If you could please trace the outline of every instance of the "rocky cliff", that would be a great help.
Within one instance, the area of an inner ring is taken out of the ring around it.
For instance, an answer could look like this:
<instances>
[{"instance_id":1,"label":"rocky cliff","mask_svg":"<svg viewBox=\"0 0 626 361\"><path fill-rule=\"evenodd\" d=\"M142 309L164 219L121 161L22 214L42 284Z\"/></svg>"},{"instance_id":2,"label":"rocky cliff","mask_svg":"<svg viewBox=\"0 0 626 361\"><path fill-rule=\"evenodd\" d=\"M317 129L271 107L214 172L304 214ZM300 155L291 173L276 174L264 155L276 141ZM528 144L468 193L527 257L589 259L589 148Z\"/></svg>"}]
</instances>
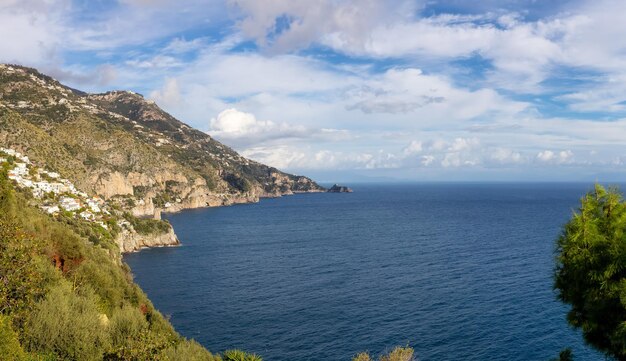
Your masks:
<instances>
[{"instance_id":1,"label":"rocky cliff","mask_svg":"<svg viewBox=\"0 0 626 361\"><path fill-rule=\"evenodd\" d=\"M0 145L16 149L29 156L32 162L62 174L87 193L99 196L115 207L139 217L159 215L161 211L177 211L188 208L226 205L245 202L255 202L264 197L273 197L300 192L317 192L325 190L308 177L292 175L243 157L233 150L210 136L181 122L139 94L127 91L117 91L100 94L89 94L70 88L31 68L0 64ZM129 249L151 243L137 239L120 248Z\"/></svg>"},{"instance_id":2,"label":"rocky cliff","mask_svg":"<svg viewBox=\"0 0 626 361\"><path fill-rule=\"evenodd\" d=\"M144 248L156 247L175 246L179 245L181 243L171 227L168 231L161 233L143 234L130 230L124 229L116 237L115 241L122 253L133 252L138 251Z\"/></svg>"}]
</instances>

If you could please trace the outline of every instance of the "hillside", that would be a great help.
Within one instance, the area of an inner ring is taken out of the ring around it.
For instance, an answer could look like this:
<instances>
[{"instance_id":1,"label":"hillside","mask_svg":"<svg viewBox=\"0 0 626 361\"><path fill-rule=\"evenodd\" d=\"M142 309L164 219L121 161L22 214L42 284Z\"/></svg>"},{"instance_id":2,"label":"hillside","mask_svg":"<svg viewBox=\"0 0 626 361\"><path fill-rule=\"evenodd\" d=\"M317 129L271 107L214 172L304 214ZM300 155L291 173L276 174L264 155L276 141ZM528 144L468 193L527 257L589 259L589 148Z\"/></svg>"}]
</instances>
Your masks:
<instances>
[{"instance_id":1,"label":"hillside","mask_svg":"<svg viewBox=\"0 0 626 361\"><path fill-rule=\"evenodd\" d=\"M323 191L321 187L308 178L289 174L245 158L205 133L189 127L138 94L126 91L118 91L101 94L89 94L72 89L33 69L11 65L0 65L0 145L17 150L27 155L36 165L43 165L63 175L76 184L79 189L117 204L138 216L152 216L162 210L175 211L182 209L256 201L261 197L273 197L300 192Z\"/></svg>"},{"instance_id":2,"label":"hillside","mask_svg":"<svg viewBox=\"0 0 626 361\"><path fill-rule=\"evenodd\" d=\"M178 240L168 222L159 219L161 210L174 211L186 208L226 205L299 192L318 192L324 189L308 178L288 174L245 158L209 136L182 123L139 95L131 92L113 92L92 95L71 89L32 69L16 66L0 65L0 360L67 360L260 361L261 357L238 350L227 350L213 355L196 342L180 336L133 281L131 271L121 258L121 252L136 250L146 246L177 245ZM413 349L397 347L380 360L403 361L412 359ZM367 361L372 359L368 353L360 353L353 360Z\"/></svg>"},{"instance_id":3,"label":"hillside","mask_svg":"<svg viewBox=\"0 0 626 361\"><path fill-rule=\"evenodd\" d=\"M227 351L222 356L211 354L194 341L186 340L176 333L168 321L155 309L146 296L134 282L127 266L122 263L106 242L100 242L88 235L100 228L95 223L62 215L50 217L34 206L31 193L15 187L8 176L11 160L0 162L0 286L0 359L16 361L47 360L182 360L226 361L239 359L240 351ZM260 360L257 356L244 354L246 360Z\"/></svg>"}]
</instances>

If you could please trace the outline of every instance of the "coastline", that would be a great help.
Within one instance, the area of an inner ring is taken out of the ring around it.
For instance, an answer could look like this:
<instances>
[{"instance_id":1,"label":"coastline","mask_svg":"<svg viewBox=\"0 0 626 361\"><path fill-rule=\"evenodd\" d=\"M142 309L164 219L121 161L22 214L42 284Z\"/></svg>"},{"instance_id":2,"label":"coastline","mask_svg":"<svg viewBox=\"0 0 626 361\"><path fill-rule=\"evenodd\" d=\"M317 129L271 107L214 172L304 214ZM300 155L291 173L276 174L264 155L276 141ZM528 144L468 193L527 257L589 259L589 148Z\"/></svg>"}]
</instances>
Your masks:
<instances>
[{"instance_id":1,"label":"coastline","mask_svg":"<svg viewBox=\"0 0 626 361\"><path fill-rule=\"evenodd\" d=\"M170 231L158 234L142 235L136 232L133 233L127 232L120 233L116 240L122 256L128 253L137 253L143 250L152 248L179 247L182 243L178 237L172 225L170 223ZM305 191L291 191L279 194L265 194L252 197L248 196L229 198L229 202L212 205L208 203L198 206L188 206L176 204L172 207L164 208L154 208L153 217L160 219L162 214L173 214L192 209L212 208L233 206L239 204L252 204L259 203L261 199L280 198L286 196L311 193L328 193L325 189L316 189Z\"/></svg>"}]
</instances>

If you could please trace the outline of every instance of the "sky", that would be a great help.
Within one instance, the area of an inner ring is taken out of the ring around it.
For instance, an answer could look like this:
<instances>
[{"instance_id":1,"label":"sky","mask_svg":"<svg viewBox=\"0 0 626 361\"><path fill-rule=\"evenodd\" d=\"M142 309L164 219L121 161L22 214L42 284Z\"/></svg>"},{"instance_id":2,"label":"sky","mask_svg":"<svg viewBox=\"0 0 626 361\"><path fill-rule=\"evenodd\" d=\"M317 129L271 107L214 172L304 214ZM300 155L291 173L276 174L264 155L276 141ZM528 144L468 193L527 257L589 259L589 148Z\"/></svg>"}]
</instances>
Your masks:
<instances>
[{"instance_id":1,"label":"sky","mask_svg":"<svg viewBox=\"0 0 626 361\"><path fill-rule=\"evenodd\" d=\"M72 87L86 91L133 90L145 96L182 121L209 134L251 159L322 181L626 181L626 0L495 0L473 1L451 0L237 0L215 1L187 0L0 0L0 62L32 66Z\"/></svg>"}]
</instances>

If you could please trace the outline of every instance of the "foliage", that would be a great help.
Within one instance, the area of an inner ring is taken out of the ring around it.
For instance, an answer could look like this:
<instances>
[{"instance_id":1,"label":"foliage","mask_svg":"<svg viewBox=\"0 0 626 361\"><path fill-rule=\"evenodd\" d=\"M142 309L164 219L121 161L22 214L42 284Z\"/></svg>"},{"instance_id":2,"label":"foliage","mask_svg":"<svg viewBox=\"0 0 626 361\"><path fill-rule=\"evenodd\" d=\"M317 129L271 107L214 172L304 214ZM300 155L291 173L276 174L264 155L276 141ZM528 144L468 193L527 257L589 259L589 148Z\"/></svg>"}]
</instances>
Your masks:
<instances>
[{"instance_id":1,"label":"foliage","mask_svg":"<svg viewBox=\"0 0 626 361\"><path fill-rule=\"evenodd\" d=\"M251 354L244 352L240 350L229 350L225 351L222 357L224 361L262 361L261 357L255 354Z\"/></svg>"},{"instance_id":2,"label":"foliage","mask_svg":"<svg viewBox=\"0 0 626 361\"><path fill-rule=\"evenodd\" d=\"M573 354L571 349L567 348L565 348L559 353L559 357L557 360L556 358L551 360L552 361L573 361Z\"/></svg>"},{"instance_id":3,"label":"foliage","mask_svg":"<svg viewBox=\"0 0 626 361\"><path fill-rule=\"evenodd\" d=\"M0 356L8 360L13 360L17 361L26 359L26 354L22 348L19 342L17 333L12 329L11 322L10 318L6 316L0 315Z\"/></svg>"},{"instance_id":4,"label":"foliage","mask_svg":"<svg viewBox=\"0 0 626 361\"><path fill-rule=\"evenodd\" d=\"M599 350L620 360L626 360L626 206L620 193L615 189L608 190L597 184L594 189L581 199L581 205L578 211L564 227L562 234L557 241L557 253L555 275L555 287L558 291L558 298L571 306L568 316L569 323L576 328L580 328L586 341Z\"/></svg>"},{"instance_id":5,"label":"foliage","mask_svg":"<svg viewBox=\"0 0 626 361\"><path fill-rule=\"evenodd\" d=\"M366 352L362 352L353 357L352 361L372 361L372 359L370 355Z\"/></svg>"},{"instance_id":6,"label":"foliage","mask_svg":"<svg viewBox=\"0 0 626 361\"><path fill-rule=\"evenodd\" d=\"M385 355L381 355L379 358L379 361L415 361L413 348L409 347L404 347L396 346L392 351ZM362 352L353 357L352 361L372 361L371 356L366 352Z\"/></svg>"},{"instance_id":7,"label":"foliage","mask_svg":"<svg viewBox=\"0 0 626 361\"><path fill-rule=\"evenodd\" d=\"M166 349L161 353L160 358L165 361L223 361L219 355L214 355L212 354L195 341L191 340L184 340L179 343Z\"/></svg>"},{"instance_id":8,"label":"foliage","mask_svg":"<svg viewBox=\"0 0 626 361\"><path fill-rule=\"evenodd\" d=\"M171 229L171 225L166 220L162 220L145 218L140 218L132 216L130 213L125 213L124 217L133 227L138 233L143 234L159 234L167 232Z\"/></svg>"},{"instance_id":9,"label":"foliage","mask_svg":"<svg viewBox=\"0 0 626 361\"><path fill-rule=\"evenodd\" d=\"M45 299L37 304L31 316L25 329L24 334L29 349L40 352L51 352L61 360L94 360L101 359L103 349L108 348L110 341L106 326L101 320L100 314L95 306L94 295L87 292L83 295L75 294L67 284L61 283L50 290Z\"/></svg>"},{"instance_id":10,"label":"foliage","mask_svg":"<svg viewBox=\"0 0 626 361\"><path fill-rule=\"evenodd\" d=\"M109 325L109 330L113 348L122 348L130 340L139 338L140 333L149 327L145 317L138 308L137 308L128 305L116 310L110 320Z\"/></svg>"},{"instance_id":11,"label":"foliage","mask_svg":"<svg viewBox=\"0 0 626 361\"><path fill-rule=\"evenodd\" d=\"M76 284L80 286L87 285L99 296L99 305L100 309L110 315L114 309L122 307L126 304L137 306L142 296L138 288L130 282L130 276L108 258L107 254L95 249L90 252L90 256L76 269L74 277Z\"/></svg>"},{"instance_id":12,"label":"foliage","mask_svg":"<svg viewBox=\"0 0 626 361\"><path fill-rule=\"evenodd\" d=\"M16 192L6 176L6 168L0 169L0 286L0 333L0 346L18 353L22 349L28 352L26 359L47 360L165 360L164 351L179 347L179 352L198 353L199 344L185 344L166 319L154 308L145 295L133 281L129 268L110 249L104 243L92 244L79 232L88 222L67 222L62 217L57 219L48 216L31 206L21 192Z\"/></svg>"}]
</instances>

